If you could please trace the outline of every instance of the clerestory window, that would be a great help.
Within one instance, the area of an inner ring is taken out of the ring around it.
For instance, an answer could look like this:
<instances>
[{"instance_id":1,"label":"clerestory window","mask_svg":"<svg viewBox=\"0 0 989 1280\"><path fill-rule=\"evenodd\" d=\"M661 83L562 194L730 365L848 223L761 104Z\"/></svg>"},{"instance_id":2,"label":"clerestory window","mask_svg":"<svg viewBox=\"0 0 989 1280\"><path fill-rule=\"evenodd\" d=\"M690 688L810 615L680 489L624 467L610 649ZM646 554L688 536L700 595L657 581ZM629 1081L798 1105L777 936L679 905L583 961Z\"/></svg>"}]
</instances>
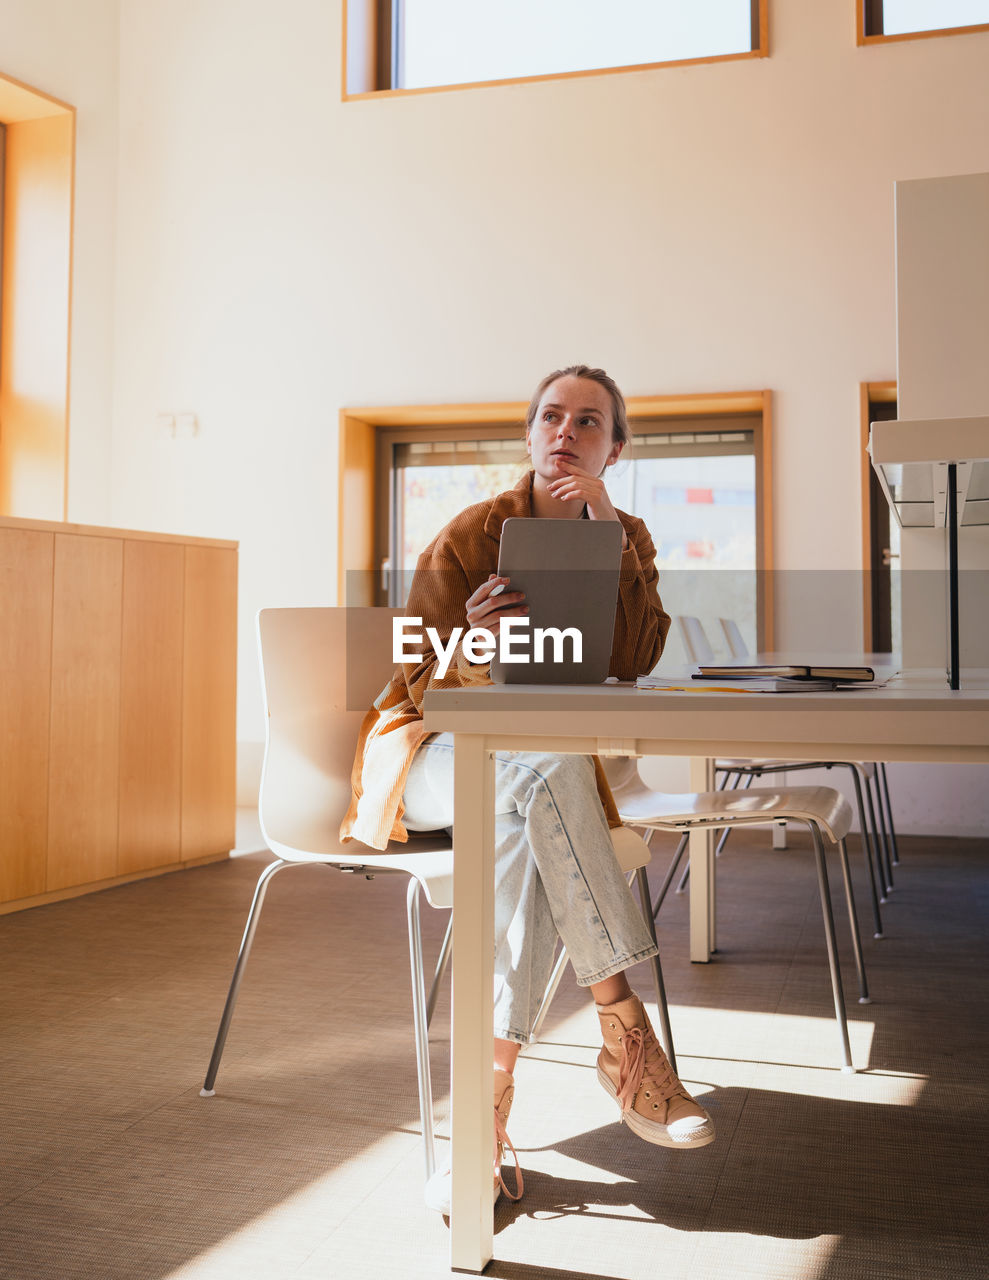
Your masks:
<instances>
[{"instance_id":1,"label":"clerestory window","mask_svg":"<svg viewBox=\"0 0 989 1280\"><path fill-rule=\"evenodd\" d=\"M568 0L401 0L347 0L347 95L370 91L409 91L633 69L667 64L767 55L767 0Z\"/></svg>"},{"instance_id":2,"label":"clerestory window","mask_svg":"<svg viewBox=\"0 0 989 1280\"><path fill-rule=\"evenodd\" d=\"M907 39L927 35L959 34L989 29L989 0L858 0L858 43L864 44L893 39Z\"/></svg>"}]
</instances>

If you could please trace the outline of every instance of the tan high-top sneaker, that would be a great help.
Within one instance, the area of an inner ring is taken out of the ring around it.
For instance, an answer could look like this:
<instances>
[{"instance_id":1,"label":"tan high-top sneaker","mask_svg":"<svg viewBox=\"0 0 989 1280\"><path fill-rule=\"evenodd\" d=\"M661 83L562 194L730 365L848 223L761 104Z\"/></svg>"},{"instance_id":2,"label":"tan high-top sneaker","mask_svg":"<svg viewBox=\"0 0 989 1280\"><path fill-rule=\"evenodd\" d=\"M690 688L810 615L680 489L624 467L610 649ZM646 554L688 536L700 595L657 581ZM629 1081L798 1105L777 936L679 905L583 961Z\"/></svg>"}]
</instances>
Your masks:
<instances>
[{"instance_id":1,"label":"tan high-top sneaker","mask_svg":"<svg viewBox=\"0 0 989 1280\"><path fill-rule=\"evenodd\" d=\"M687 1149L707 1145L714 1140L714 1128L709 1116L687 1092L674 1072L655 1035L639 998L634 994L610 1006L596 1005L601 1024L604 1044L598 1059L597 1076L602 1085L621 1107L621 1119L638 1136L649 1142L668 1147Z\"/></svg>"},{"instance_id":2,"label":"tan high-top sneaker","mask_svg":"<svg viewBox=\"0 0 989 1280\"><path fill-rule=\"evenodd\" d=\"M506 1127L514 1096L514 1079L512 1075L496 1067L494 1071L495 1145L496 1143L495 1176L497 1186L509 1199L516 1201L521 1198L524 1188L522 1173L514 1147L508 1136ZM515 1179L516 1189L513 1193L504 1180L502 1169L506 1146L510 1149L515 1161Z\"/></svg>"},{"instance_id":3,"label":"tan high-top sneaker","mask_svg":"<svg viewBox=\"0 0 989 1280\"><path fill-rule=\"evenodd\" d=\"M506 1127L514 1096L514 1077L509 1073L496 1067L494 1071L494 1102L495 1152L493 1186L493 1200L497 1201L503 1190L508 1199L516 1201L521 1198L524 1188L522 1173L515 1150L508 1136ZM448 1158L427 1182L424 1193L426 1206L448 1217L451 1210L451 1170ZM504 1179L502 1169L506 1145L515 1159L515 1191L511 1190Z\"/></svg>"}]
</instances>

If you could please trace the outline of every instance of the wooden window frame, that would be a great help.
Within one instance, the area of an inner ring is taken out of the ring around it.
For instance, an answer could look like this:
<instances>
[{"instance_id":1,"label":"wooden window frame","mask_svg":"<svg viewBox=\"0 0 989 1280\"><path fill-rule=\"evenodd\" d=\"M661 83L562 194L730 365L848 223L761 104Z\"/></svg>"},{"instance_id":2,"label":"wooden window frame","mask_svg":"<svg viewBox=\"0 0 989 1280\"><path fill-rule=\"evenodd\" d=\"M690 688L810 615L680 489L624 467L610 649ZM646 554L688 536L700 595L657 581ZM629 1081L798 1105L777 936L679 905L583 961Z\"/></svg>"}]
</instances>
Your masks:
<instances>
[{"instance_id":1,"label":"wooden window frame","mask_svg":"<svg viewBox=\"0 0 989 1280\"><path fill-rule=\"evenodd\" d=\"M867 652L873 652L872 514L871 458L868 451L872 405L879 403L895 403L898 393L896 380L860 383L860 468L862 531L863 636L863 649Z\"/></svg>"},{"instance_id":2,"label":"wooden window frame","mask_svg":"<svg viewBox=\"0 0 989 1280\"><path fill-rule=\"evenodd\" d=\"M889 34L875 31L882 25L882 0L856 0L857 11L856 18L856 44L862 46L953 35L969 34L978 32L989 31L989 23L947 28Z\"/></svg>"},{"instance_id":3,"label":"wooden window frame","mask_svg":"<svg viewBox=\"0 0 989 1280\"><path fill-rule=\"evenodd\" d=\"M376 462L381 434L387 430L416 428L426 431L441 427L508 427L522 433L528 401L490 403L419 405L341 409L339 423L337 560L337 600L339 604L374 604L370 586L377 578L376 535L382 498L378 483ZM697 418L699 431L703 417L735 415L757 418L752 424L757 477L756 498L757 641L760 651L774 648L774 586L772 391L756 391L632 397L626 399L630 425L666 418ZM359 599L348 588L348 574L357 571L368 585Z\"/></svg>"},{"instance_id":4,"label":"wooden window frame","mask_svg":"<svg viewBox=\"0 0 989 1280\"><path fill-rule=\"evenodd\" d=\"M387 82L389 86L354 92L348 91L348 12L356 0L342 0L342 52L341 99L345 101L399 97L429 93L455 91L548 81L575 79L616 74L768 57L770 53L769 38L768 0L750 0L753 49L738 53L566 72L412 88L390 88L392 62L390 0L362 0L372 7L374 30L372 58L377 85Z\"/></svg>"}]
</instances>

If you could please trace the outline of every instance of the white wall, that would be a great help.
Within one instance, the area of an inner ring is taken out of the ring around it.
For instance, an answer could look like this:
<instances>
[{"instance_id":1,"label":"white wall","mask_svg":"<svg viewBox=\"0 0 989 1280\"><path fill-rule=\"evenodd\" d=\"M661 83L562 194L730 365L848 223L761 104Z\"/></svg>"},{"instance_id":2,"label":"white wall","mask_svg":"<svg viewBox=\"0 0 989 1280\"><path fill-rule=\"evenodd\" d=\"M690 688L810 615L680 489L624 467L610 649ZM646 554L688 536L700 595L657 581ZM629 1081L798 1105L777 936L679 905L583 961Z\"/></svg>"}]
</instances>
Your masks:
<instances>
[{"instance_id":1,"label":"white wall","mask_svg":"<svg viewBox=\"0 0 989 1280\"><path fill-rule=\"evenodd\" d=\"M70 383L69 460L69 520L85 523L108 524L110 515L111 379L117 131L118 0L0 0L0 71L77 108Z\"/></svg>"},{"instance_id":2,"label":"white wall","mask_svg":"<svg viewBox=\"0 0 989 1280\"><path fill-rule=\"evenodd\" d=\"M772 58L354 103L340 102L340 6L320 0L121 0L116 278L92 243L85 305L99 314L113 285L116 341L112 449L112 519L119 524L241 539L240 733L245 744L262 738L251 621L258 606L335 599L336 418L341 405L523 398L546 369L578 359L605 365L629 394L771 387L776 393L776 562L783 569L858 569L860 559L858 382L894 377L893 180L989 170L989 33L856 48L853 1L773 0ZM779 643L858 648L862 631L857 599L803 633L800 615L784 618ZM981 783L924 810L921 829L974 831L986 816ZM155 432L157 412L197 412L201 435L178 441ZM63 9L52 0L0 0L0 12ZM922 818L907 794L897 798L904 830ZM106 180L94 157L86 182Z\"/></svg>"}]
</instances>

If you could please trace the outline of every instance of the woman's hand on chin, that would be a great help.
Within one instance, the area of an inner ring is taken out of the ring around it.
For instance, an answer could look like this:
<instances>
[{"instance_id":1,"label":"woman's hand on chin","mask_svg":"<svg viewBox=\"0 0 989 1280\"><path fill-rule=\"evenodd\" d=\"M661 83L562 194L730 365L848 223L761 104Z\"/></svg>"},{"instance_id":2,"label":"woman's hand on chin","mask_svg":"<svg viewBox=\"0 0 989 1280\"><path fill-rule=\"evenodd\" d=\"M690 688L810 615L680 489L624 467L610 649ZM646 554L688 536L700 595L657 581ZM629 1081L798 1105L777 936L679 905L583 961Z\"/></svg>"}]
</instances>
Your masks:
<instances>
[{"instance_id":1,"label":"woman's hand on chin","mask_svg":"<svg viewBox=\"0 0 989 1280\"><path fill-rule=\"evenodd\" d=\"M561 460L559 464L567 469L568 473L547 483L547 492L556 500L577 501L586 504L589 518L595 520L619 521L619 517L611 501L602 478L594 475L565 460Z\"/></svg>"}]
</instances>

